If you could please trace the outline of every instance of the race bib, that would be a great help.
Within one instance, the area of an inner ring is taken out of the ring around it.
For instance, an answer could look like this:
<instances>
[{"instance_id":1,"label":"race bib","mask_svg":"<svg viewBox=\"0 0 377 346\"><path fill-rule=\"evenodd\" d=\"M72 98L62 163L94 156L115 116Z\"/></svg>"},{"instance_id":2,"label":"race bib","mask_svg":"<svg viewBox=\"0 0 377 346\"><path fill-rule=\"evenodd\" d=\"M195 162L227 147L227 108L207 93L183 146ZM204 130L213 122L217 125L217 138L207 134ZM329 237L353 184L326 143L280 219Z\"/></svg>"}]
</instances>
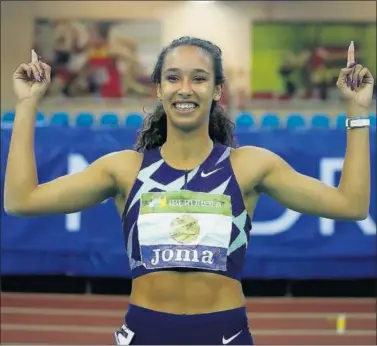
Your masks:
<instances>
[{"instance_id":1,"label":"race bib","mask_svg":"<svg viewBox=\"0 0 377 346\"><path fill-rule=\"evenodd\" d=\"M147 269L182 267L226 271L227 257L227 251L230 241L232 225L232 212L230 196L187 191L178 191L174 192L156 192L144 193L141 197L140 212L138 220L138 231L141 259Z\"/></svg>"}]
</instances>

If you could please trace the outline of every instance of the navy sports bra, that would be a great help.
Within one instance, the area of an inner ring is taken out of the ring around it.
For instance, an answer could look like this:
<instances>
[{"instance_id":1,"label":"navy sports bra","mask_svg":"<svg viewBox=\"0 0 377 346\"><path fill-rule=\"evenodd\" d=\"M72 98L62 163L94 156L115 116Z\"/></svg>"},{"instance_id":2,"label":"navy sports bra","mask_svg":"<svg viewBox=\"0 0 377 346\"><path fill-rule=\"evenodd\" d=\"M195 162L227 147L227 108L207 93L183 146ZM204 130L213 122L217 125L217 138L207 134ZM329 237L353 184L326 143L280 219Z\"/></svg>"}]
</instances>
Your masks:
<instances>
[{"instance_id":1,"label":"navy sports bra","mask_svg":"<svg viewBox=\"0 0 377 346\"><path fill-rule=\"evenodd\" d=\"M161 156L159 148L145 152L140 170L126 203L122 219L126 250L133 278L150 273L165 270L178 271L203 271L215 273L239 280L240 281L251 228L251 221L244 205L241 193L230 162L230 148L216 143L207 159L198 167L190 171L178 170L169 166Z\"/></svg>"}]
</instances>

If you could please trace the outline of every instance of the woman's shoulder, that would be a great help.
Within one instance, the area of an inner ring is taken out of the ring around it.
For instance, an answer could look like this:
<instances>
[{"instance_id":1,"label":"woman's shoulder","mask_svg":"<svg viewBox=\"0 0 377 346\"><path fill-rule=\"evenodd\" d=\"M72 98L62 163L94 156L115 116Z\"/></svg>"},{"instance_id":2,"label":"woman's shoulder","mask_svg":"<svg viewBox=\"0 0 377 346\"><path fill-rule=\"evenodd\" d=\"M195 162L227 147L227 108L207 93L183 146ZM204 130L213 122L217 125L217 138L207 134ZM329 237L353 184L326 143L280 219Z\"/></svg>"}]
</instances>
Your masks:
<instances>
[{"instance_id":1,"label":"woman's shoulder","mask_svg":"<svg viewBox=\"0 0 377 346\"><path fill-rule=\"evenodd\" d=\"M261 147L253 146L243 146L232 150L231 155L231 160L233 165L236 170L241 171L252 171L256 172L257 171L262 175L274 166L280 159L278 155L267 149Z\"/></svg>"},{"instance_id":2,"label":"woman's shoulder","mask_svg":"<svg viewBox=\"0 0 377 346\"><path fill-rule=\"evenodd\" d=\"M235 157L242 159L251 159L256 160L254 159L263 160L273 160L277 155L271 151L267 149L261 147L255 146L243 146L236 148L232 149L231 154Z\"/></svg>"}]
</instances>

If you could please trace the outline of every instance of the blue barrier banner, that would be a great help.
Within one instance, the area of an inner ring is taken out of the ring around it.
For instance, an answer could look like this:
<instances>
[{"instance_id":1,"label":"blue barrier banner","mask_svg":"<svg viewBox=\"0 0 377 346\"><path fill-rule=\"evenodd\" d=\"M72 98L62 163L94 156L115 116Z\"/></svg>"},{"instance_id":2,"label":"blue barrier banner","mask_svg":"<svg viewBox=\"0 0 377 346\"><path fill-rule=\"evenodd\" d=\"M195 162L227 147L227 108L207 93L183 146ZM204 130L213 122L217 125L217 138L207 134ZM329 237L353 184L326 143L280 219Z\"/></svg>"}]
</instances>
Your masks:
<instances>
[{"instance_id":1,"label":"blue barrier banner","mask_svg":"<svg viewBox=\"0 0 377 346\"><path fill-rule=\"evenodd\" d=\"M359 222L341 222L304 215L288 210L266 196L261 197L255 213L251 239L247 252L244 274L244 278L286 278L299 279L322 278L367 278L376 276L376 135L371 130L372 188L370 211L367 219ZM8 215L2 210L1 219L1 274L63 274L79 276L130 276L128 261L125 251L120 219L116 211L113 201L109 200L84 212L44 217L21 218ZM108 153L132 147L136 137L135 131L123 129L83 129L37 128L35 141L37 166L40 183L48 181L63 175L80 171L99 157ZM300 172L320 179L328 184L336 185L339 180L346 144L346 131L312 130L293 132L280 130L237 134L238 145L255 145L270 149L282 157ZM1 180L3 189L5 171L11 133L7 128L1 131Z\"/></svg>"}]
</instances>

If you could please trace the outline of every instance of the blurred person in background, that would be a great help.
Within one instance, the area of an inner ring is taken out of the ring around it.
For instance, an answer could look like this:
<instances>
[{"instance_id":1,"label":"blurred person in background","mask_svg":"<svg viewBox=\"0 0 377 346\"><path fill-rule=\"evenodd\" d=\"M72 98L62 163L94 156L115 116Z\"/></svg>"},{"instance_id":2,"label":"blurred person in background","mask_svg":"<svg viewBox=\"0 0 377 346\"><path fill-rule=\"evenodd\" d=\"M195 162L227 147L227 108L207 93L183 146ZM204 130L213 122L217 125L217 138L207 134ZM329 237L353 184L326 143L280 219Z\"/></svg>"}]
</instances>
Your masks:
<instances>
[{"instance_id":1,"label":"blurred person in background","mask_svg":"<svg viewBox=\"0 0 377 346\"><path fill-rule=\"evenodd\" d=\"M118 344L148 345L195 344L200 345L221 344L253 345L253 340L249 328L244 297L240 281L251 229L251 221L257 201L263 192L286 207L298 212L338 220L363 220L368 214L370 195L369 112L374 80L367 68L355 63L353 43L349 46L347 64L340 72L337 84L344 99L347 112L347 147L341 180L337 188L327 185L318 180L297 172L280 157L268 150L251 146L236 148L233 133L233 125L219 104L223 91L224 77L221 49L211 42L191 37L181 37L162 50L151 78L157 87L158 107L146 119L134 150L126 150L105 155L94 162L82 172L64 176L42 184L38 183L34 151L34 126L38 106L50 83L51 69L33 50L31 62L21 64L13 75L14 91L18 99L6 170L4 201L6 212L23 217L79 212L112 197L123 222L123 233L133 279L132 291L124 325L114 333Z\"/></svg>"},{"instance_id":2,"label":"blurred person in background","mask_svg":"<svg viewBox=\"0 0 377 346\"><path fill-rule=\"evenodd\" d=\"M109 33L109 55L115 59L117 68L121 79L122 95L124 96L133 93L137 95L149 95L150 92L149 88L138 81L139 76L143 76L137 54L137 46L135 41L129 37L125 36L122 32L120 27L119 30L115 25Z\"/></svg>"}]
</instances>

